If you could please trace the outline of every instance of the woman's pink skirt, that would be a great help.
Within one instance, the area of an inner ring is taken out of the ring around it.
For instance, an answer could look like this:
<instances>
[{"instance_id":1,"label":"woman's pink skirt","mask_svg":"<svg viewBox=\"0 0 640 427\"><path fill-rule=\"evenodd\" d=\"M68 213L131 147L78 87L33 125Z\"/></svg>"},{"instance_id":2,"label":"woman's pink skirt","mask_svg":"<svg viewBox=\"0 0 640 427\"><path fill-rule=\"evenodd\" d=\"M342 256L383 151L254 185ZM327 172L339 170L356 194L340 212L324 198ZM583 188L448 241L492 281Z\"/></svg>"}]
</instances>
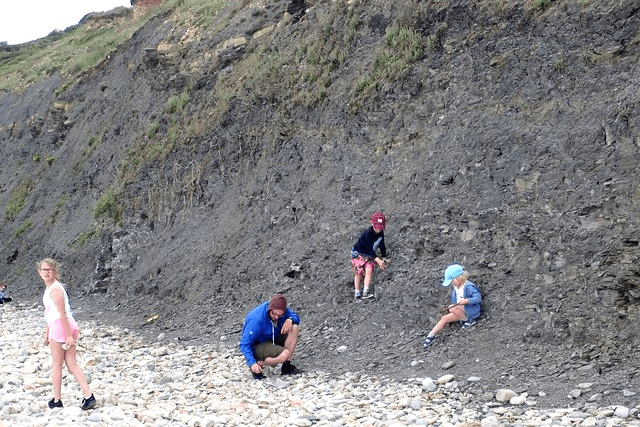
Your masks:
<instances>
[{"instance_id":1,"label":"woman's pink skirt","mask_svg":"<svg viewBox=\"0 0 640 427\"><path fill-rule=\"evenodd\" d=\"M60 319L56 319L56 320L49 324L49 340L52 340L63 343L66 341L66 336L62 322ZM75 320L71 317L68 317L68 319L72 334L74 339L77 339L79 334L79 327Z\"/></svg>"}]
</instances>

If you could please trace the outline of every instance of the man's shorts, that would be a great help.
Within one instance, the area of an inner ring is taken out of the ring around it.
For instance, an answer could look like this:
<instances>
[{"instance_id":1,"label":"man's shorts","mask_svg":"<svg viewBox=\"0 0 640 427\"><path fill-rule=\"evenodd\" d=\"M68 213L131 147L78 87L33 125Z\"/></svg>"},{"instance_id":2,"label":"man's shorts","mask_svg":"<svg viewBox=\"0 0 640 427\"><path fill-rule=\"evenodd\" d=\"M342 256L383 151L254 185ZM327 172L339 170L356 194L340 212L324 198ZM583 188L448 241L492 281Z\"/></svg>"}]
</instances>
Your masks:
<instances>
[{"instance_id":1,"label":"man's shorts","mask_svg":"<svg viewBox=\"0 0 640 427\"><path fill-rule=\"evenodd\" d=\"M257 361L264 361L268 357L278 357L285 349L284 345L287 335L280 335L275 339L275 344L270 341L266 341L262 343L255 345L253 349L254 351L254 356Z\"/></svg>"}]
</instances>

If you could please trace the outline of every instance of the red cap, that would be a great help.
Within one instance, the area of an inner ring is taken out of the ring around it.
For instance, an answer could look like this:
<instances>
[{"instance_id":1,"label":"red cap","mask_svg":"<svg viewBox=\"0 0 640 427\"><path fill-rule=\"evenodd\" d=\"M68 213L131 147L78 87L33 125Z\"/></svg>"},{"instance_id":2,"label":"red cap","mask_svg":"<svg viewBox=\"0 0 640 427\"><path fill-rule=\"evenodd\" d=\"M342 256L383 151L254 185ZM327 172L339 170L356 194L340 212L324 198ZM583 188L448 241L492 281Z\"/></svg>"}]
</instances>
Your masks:
<instances>
[{"instance_id":1,"label":"red cap","mask_svg":"<svg viewBox=\"0 0 640 427\"><path fill-rule=\"evenodd\" d=\"M269 311L273 309L286 310L287 304L286 297L282 294L276 294L271 297L268 309Z\"/></svg>"},{"instance_id":2,"label":"red cap","mask_svg":"<svg viewBox=\"0 0 640 427\"><path fill-rule=\"evenodd\" d=\"M384 214L380 211L374 213L371 219L372 225L374 229L376 231L385 229L386 223L386 218Z\"/></svg>"}]
</instances>

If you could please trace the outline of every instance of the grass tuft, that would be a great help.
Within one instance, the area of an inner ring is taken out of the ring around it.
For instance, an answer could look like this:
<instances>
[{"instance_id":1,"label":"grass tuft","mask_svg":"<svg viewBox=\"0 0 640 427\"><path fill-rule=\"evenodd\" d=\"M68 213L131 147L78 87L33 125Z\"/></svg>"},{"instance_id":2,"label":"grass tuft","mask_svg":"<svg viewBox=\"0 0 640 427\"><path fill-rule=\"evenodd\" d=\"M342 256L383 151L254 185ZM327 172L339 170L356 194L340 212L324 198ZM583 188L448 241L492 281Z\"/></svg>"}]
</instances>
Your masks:
<instances>
[{"instance_id":1,"label":"grass tuft","mask_svg":"<svg viewBox=\"0 0 640 427\"><path fill-rule=\"evenodd\" d=\"M185 91L178 95L172 96L167 100L166 111L171 114L176 113L182 113L185 106L188 102L190 98L188 93Z\"/></svg>"},{"instance_id":2,"label":"grass tuft","mask_svg":"<svg viewBox=\"0 0 640 427\"><path fill-rule=\"evenodd\" d=\"M10 221L14 220L22 209L31 190L32 186L31 180L25 180L20 183L14 190L10 195L5 208L5 216L6 220Z\"/></svg>"},{"instance_id":3,"label":"grass tuft","mask_svg":"<svg viewBox=\"0 0 640 427\"><path fill-rule=\"evenodd\" d=\"M114 189L110 189L98 199L94 208L94 217L99 218L116 207L120 197L120 193Z\"/></svg>"},{"instance_id":4,"label":"grass tuft","mask_svg":"<svg viewBox=\"0 0 640 427\"><path fill-rule=\"evenodd\" d=\"M74 242L74 245L78 247L84 247L88 241L99 235L98 231L94 229L90 229L84 231L77 236Z\"/></svg>"},{"instance_id":5,"label":"grass tuft","mask_svg":"<svg viewBox=\"0 0 640 427\"><path fill-rule=\"evenodd\" d=\"M19 236L28 230L33 224L31 221L25 221L14 233L14 237L18 237Z\"/></svg>"},{"instance_id":6,"label":"grass tuft","mask_svg":"<svg viewBox=\"0 0 640 427\"><path fill-rule=\"evenodd\" d=\"M159 129L160 125L158 122L153 122L148 124L146 135L148 139L154 139Z\"/></svg>"}]
</instances>

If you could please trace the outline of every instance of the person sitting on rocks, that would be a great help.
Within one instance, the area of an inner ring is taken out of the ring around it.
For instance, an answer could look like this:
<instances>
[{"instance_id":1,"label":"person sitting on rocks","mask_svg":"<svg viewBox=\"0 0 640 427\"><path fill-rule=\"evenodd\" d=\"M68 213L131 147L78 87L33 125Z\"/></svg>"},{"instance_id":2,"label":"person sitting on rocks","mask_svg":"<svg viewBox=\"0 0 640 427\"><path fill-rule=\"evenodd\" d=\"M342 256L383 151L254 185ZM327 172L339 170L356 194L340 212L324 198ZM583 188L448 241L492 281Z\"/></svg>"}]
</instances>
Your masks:
<instances>
[{"instance_id":1,"label":"person sitting on rocks","mask_svg":"<svg viewBox=\"0 0 640 427\"><path fill-rule=\"evenodd\" d=\"M86 410L93 409L96 404L96 400L90 389L85 376L77 362L76 357L77 346L76 342L79 337L79 327L72 314L68 296L62 284L58 281L59 269L59 263L53 259L47 258L37 263L37 270L46 287L43 297L43 302L45 309L45 319L47 323L44 336L45 344L49 344L52 360L53 398L47 403L50 409L64 407L61 399L62 377L62 368L65 363L68 370L76 379L84 395L81 405L81 409Z\"/></svg>"},{"instance_id":2,"label":"person sitting on rocks","mask_svg":"<svg viewBox=\"0 0 640 427\"><path fill-rule=\"evenodd\" d=\"M370 292L370 285L372 281L373 273L376 263L382 271L387 267L383 258L387 256L384 235L384 229L386 225L386 216L381 212L375 212L371 219L372 226L366 229L360 236L351 251L351 261L354 274L355 299L363 298L366 299L371 298L375 295ZM381 258L376 255L376 249L380 249ZM361 293L361 284L364 276L364 289Z\"/></svg>"},{"instance_id":3,"label":"person sitting on rocks","mask_svg":"<svg viewBox=\"0 0 640 427\"><path fill-rule=\"evenodd\" d=\"M259 379L265 378L262 372L264 366L273 366L282 363L281 373L285 375L297 373L297 369L291 362L298 340L300 318L292 309L288 308L285 296L281 294L275 294L269 300L262 303L250 311L246 317L243 327L241 340L239 345L254 378Z\"/></svg>"},{"instance_id":4,"label":"person sitting on rocks","mask_svg":"<svg viewBox=\"0 0 640 427\"><path fill-rule=\"evenodd\" d=\"M12 298L6 295L6 285L0 283L0 304L4 304L6 302L11 302L12 300Z\"/></svg>"},{"instance_id":5,"label":"person sitting on rocks","mask_svg":"<svg viewBox=\"0 0 640 427\"><path fill-rule=\"evenodd\" d=\"M451 294L451 305L448 306L446 312L427 336L422 348L426 349L431 345L437 333L441 331L448 323L459 321L463 322L463 327L469 327L474 325L481 313L482 305L482 297L481 293L474 283L468 280L468 274L461 265L457 264L449 265L445 270L445 276L442 286L447 287L453 283Z\"/></svg>"}]
</instances>

